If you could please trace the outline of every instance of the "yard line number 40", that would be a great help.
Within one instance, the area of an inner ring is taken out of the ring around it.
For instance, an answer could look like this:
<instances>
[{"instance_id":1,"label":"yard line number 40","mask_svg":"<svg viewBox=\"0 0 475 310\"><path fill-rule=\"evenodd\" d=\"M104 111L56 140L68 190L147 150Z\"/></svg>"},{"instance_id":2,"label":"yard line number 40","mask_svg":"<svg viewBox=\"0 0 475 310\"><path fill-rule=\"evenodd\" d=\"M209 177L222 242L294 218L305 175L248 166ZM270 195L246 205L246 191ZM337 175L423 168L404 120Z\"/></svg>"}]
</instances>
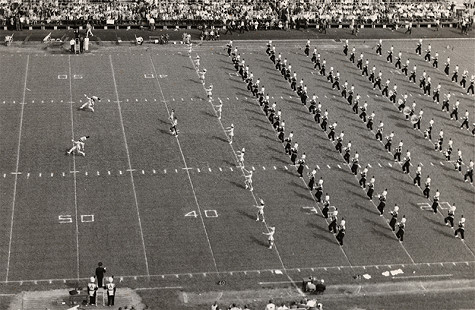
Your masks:
<instances>
[{"instance_id":1,"label":"yard line number 40","mask_svg":"<svg viewBox=\"0 0 475 310\"><path fill-rule=\"evenodd\" d=\"M218 214L216 210L204 210L204 214L206 218L217 218L218 216ZM185 214L185 217L190 217L197 218L198 216L197 212L196 211L192 211Z\"/></svg>"}]
</instances>

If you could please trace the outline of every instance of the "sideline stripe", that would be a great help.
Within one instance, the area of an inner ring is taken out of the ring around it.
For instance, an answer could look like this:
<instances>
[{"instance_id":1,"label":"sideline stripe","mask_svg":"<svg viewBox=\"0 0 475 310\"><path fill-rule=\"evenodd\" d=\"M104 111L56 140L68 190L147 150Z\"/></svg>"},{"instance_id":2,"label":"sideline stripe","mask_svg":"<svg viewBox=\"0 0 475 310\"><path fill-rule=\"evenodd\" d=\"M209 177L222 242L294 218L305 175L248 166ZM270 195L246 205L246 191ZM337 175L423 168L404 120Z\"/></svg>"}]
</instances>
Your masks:
<instances>
[{"instance_id":1,"label":"sideline stripe","mask_svg":"<svg viewBox=\"0 0 475 310\"><path fill-rule=\"evenodd\" d=\"M16 201L16 197L18 176L19 161L20 157L21 142L22 126L23 122L24 110L25 105L23 104L21 107L20 119L18 140L17 153L15 174L12 203L12 213L11 217L10 230L8 250L8 254L7 261L5 282L8 282L9 270L10 266L12 243L13 230L14 218L14 214ZM27 55L27 60L26 64L24 85L22 102L25 102L26 90L28 71L29 61L30 55Z\"/></svg>"},{"instance_id":2,"label":"sideline stripe","mask_svg":"<svg viewBox=\"0 0 475 310\"><path fill-rule=\"evenodd\" d=\"M122 113L117 86L111 54L109 57L111 67L112 77L113 79L119 115L124 141L127 157L129 172L132 186L135 205L137 213L139 227L140 229L140 233L144 255L145 262L146 272L148 276L150 275L147 254L145 246L144 236L142 226L137 196L132 168L131 163L130 156L125 130Z\"/></svg>"}]
</instances>

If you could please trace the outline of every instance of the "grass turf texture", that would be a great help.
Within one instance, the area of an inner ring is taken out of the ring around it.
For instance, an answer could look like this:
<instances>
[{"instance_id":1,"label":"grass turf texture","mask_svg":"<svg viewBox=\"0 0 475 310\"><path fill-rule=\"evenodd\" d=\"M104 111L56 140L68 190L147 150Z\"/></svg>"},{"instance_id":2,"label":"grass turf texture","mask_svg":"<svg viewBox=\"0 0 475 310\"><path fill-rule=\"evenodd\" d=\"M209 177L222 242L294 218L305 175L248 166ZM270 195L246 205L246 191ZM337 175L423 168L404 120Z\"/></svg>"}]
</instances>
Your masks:
<instances>
[{"instance_id":1,"label":"grass turf texture","mask_svg":"<svg viewBox=\"0 0 475 310\"><path fill-rule=\"evenodd\" d=\"M302 268L302 277L315 272L304 267L319 267L396 264L447 262L473 261L473 254L454 238L450 229L443 227L442 217L419 209L417 204L426 202L420 193L364 127L323 78L312 74L309 61L302 55L303 42L276 46L308 84L310 96L314 91L330 111L330 121L336 120L360 154L363 164L370 163L377 178L376 192L389 188L388 210L394 202L401 206L409 221L403 250L367 199L330 143L265 56L263 44L238 44L251 69L282 109L288 131L293 130L301 147L307 154L309 167L320 166L317 176L324 176L325 188L347 222L347 234L342 252L321 218L303 207L316 207L315 202L296 175L262 112L234 71L222 48L212 44L196 48L203 67L208 68L207 85L214 84L214 96L224 100L222 125L236 125L235 149L246 148L246 168L255 166L254 184L256 196L266 200L266 223L277 227L276 241L278 252L266 249L265 226L254 221L253 197L242 187L243 180L221 127L213 113L186 51L182 46L145 50L139 48L121 49L80 57L4 53L0 59L2 84L1 127L0 153L2 200L1 277L10 281L88 277L101 259L115 276L205 273L251 270ZM463 212L469 223L473 222L473 189L449 166L437 164L444 159L412 128L386 99L377 98L370 85L343 56L340 43L328 41L316 44L324 59L355 86L385 124L403 138L417 162L421 162L441 189L442 200L457 204L457 216ZM461 131L426 98L370 50L376 43L356 41L357 51L362 50L385 76L393 74L401 92L407 91L416 96L418 107L424 107L424 121L433 116L436 121L433 137L441 126L463 152L465 159L473 158L473 140L465 130ZM473 41L450 41L456 50L445 50L447 42L433 41L431 47L439 52L440 64L449 53L453 63L472 71L473 58L460 52L473 45ZM416 42L386 41L417 64L447 88L461 91L439 72L432 69L412 53ZM86 147L87 158L63 156L73 129L75 138L89 133L92 137ZM102 99L94 114L76 110L85 94L97 94ZM164 102L176 110L179 121L179 147L175 138L168 133L167 110ZM462 109L473 106L473 98L460 96ZM59 224L58 215L71 215L72 223ZM10 254L9 249L12 205L15 209ZM473 249L473 233L467 228L466 244ZM330 285L339 283L338 277L330 275L326 279ZM299 272L288 271L289 276L299 283ZM202 217L184 216L194 211ZM20 119L22 132L18 154ZM154 74L155 79L147 79L143 74ZM68 75L67 80L58 79L58 75ZM17 159L19 176L15 176Z\"/></svg>"}]
</instances>

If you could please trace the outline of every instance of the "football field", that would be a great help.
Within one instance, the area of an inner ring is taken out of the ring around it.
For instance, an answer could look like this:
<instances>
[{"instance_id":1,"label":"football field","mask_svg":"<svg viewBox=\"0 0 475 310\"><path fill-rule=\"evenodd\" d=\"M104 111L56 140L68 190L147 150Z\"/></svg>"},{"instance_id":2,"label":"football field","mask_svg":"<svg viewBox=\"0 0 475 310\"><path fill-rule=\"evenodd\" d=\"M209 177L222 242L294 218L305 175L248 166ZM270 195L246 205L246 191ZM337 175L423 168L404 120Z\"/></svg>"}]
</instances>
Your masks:
<instances>
[{"instance_id":1,"label":"football field","mask_svg":"<svg viewBox=\"0 0 475 310\"><path fill-rule=\"evenodd\" d=\"M474 252L475 188L462 177L475 153L474 137L471 132L475 115L474 97L443 73L445 58L451 57L451 72L457 63L460 74L465 70L474 75L473 40L424 40L439 54L439 69L414 53L416 40L384 40L382 58L375 53L376 40L350 40L350 49L355 46L357 59L361 52L383 75L382 85L388 77L398 88L398 97L407 92L409 106L416 101L415 112L424 111L420 130L416 130L404 116L343 54L343 42L331 40L311 41L328 65L341 74L341 85L346 81L376 115L372 132L327 80L317 72L303 52L305 41L275 41L276 49L292 66L307 87L310 100L314 93L329 113L329 123L338 122L336 136L344 130L343 147L351 140L353 155L357 151L360 157L360 170L368 166L368 178L375 177L375 197L370 201L339 152L268 58L264 41L234 42L252 72L281 111L286 125L286 137L291 130L299 147L299 156L305 152L307 160L304 178L300 178L257 101L237 74L221 42L205 43L194 48L190 55L186 46L174 45L159 47L106 47L85 55L53 54L38 52L1 50L0 62L0 282L11 283L88 279L100 260L115 277L140 281L152 278L175 279L182 277L253 273L257 279L266 272L282 274L282 281L297 283L311 270L364 270L380 266L399 266L416 270L429 266L467 266L466 272L473 274ZM344 245L339 245L321 214L321 206L307 186L308 174L313 168L324 181L324 190L347 223ZM417 86L423 70L431 77L433 87L441 83L441 103L445 93L452 93L451 105L459 99L459 121L453 120ZM392 44L403 59L418 67L416 84L410 83L401 71L386 61L386 52ZM407 219L405 241L400 244L388 224L390 211L396 203ZM455 239L453 230L443 223L451 204L457 205L455 226L463 213L467 221L465 240ZM200 69L207 68L205 87L213 84L214 105L223 100L222 119L218 118L199 78L193 59L200 55ZM401 164L393 160L394 149L401 139L404 143L402 158L408 149L412 158L409 175L402 172ZM383 138L394 130L393 148L390 155L374 136L380 120L385 124ZM422 190L428 174L432 180L430 199L426 199L413 181L417 164L422 167ZM253 172L253 191L245 190L243 171L237 161L236 153L245 147L245 169ZM450 138L454 145L451 161L446 161L443 153L433 151L440 129L444 131L444 151ZM88 135L84 156L65 155L73 140ZM85 95L101 97L93 112L77 110L86 101ZM384 216L379 217L377 195L387 188L388 198ZM178 119L179 136L171 135L169 115L173 108ZM275 248L268 249L265 234L270 227L276 227ZM255 222L259 198L265 201L265 222ZM430 206L436 189L441 195L439 212L435 215ZM430 119L435 119L431 142L422 135ZM460 128L461 118L467 109L470 114L470 131ZM458 148L463 153L462 172L454 169ZM235 126L233 144L229 143L225 128ZM426 274L437 274L436 268Z\"/></svg>"}]
</instances>

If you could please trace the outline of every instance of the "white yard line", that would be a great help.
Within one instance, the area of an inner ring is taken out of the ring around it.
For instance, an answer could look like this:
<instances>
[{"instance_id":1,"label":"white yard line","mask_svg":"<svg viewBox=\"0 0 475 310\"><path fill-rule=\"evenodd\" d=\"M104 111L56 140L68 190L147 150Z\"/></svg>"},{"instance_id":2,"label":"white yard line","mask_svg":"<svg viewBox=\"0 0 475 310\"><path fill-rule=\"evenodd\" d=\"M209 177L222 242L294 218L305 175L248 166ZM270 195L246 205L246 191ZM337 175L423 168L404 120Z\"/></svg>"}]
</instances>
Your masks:
<instances>
[{"instance_id":1,"label":"white yard line","mask_svg":"<svg viewBox=\"0 0 475 310\"><path fill-rule=\"evenodd\" d=\"M8 254L6 270L6 275L5 282L8 282L9 271L10 267L11 253L12 245L13 229L15 208L17 187L19 162L20 156L21 140L22 128L24 112L27 80L28 74L29 58L31 57L27 54L27 60L26 64L24 84L21 109L18 140L17 152L16 165L14 177L14 185L12 203L12 210L10 228L9 239Z\"/></svg>"},{"instance_id":2,"label":"white yard line","mask_svg":"<svg viewBox=\"0 0 475 310\"><path fill-rule=\"evenodd\" d=\"M140 234L143 250L146 270L147 277L150 275L147 254L145 244L143 231L138 203L137 195L136 190L132 168L131 163L129 150L123 120L122 113L117 86L117 82L116 82L114 69L111 54L109 57L111 68L112 76L114 84L116 98L118 109L121 126L127 156L128 166L132 187L134 199L137 215L140 232Z\"/></svg>"},{"instance_id":3,"label":"white yard line","mask_svg":"<svg viewBox=\"0 0 475 310\"><path fill-rule=\"evenodd\" d=\"M193 194L196 205L198 209L198 213L204 230L207 241L212 258L215 270L219 273L219 272L213 250L210 241L207 229L203 218L202 211L197 198L195 190L189 171L184 155L178 136L176 135L176 139L179 150L180 151L185 170L187 174L188 178ZM164 104L167 111L167 118L171 114L160 83L158 79L157 71L151 56L149 53L149 58L154 72L155 78L156 83L159 90Z\"/></svg>"},{"instance_id":4,"label":"white yard line","mask_svg":"<svg viewBox=\"0 0 475 310\"><path fill-rule=\"evenodd\" d=\"M80 265L79 248L79 233L78 214L78 210L77 187L76 164L75 155L72 156L73 164L73 173L74 199L75 221L76 247L76 252L77 260L76 258L77 270L77 279L79 279L79 269ZM69 54L68 58L69 78L70 105L71 129L71 139L75 140L74 139L74 120L72 96L72 80L71 57Z\"/></svg>"},{"instance_id":5,"label":"white yard line","mask_svg":"<svg viewBox=\"0 0 475 310\"><path fill-rule=\"evenodd\" d=\"M304 294L287 272L281 256L278 250L276 243L274 241L274 247L275 251L287 278L291 281L293 285L299 293L303 296ZM227 140L229 138L226 133L226 130L221 120L217 118L220 125ZM189 58L191 63L199 79L199 75L192 58L190 53ZM229 145L236 161L237 161L237 155L232 144L230 142ZM259 204L255 196L253 191L250 191L251 194L257 206ZM267 224L267 222L263 222L267 231L268 233L269 231L269 227ZM214 108L211 102L209 102L213 111L214 111ZM206 92L204 83L202 86L204 91ZM241 172L244 177L245 174L242 168Z\"/></svg>"}]
</instances>

